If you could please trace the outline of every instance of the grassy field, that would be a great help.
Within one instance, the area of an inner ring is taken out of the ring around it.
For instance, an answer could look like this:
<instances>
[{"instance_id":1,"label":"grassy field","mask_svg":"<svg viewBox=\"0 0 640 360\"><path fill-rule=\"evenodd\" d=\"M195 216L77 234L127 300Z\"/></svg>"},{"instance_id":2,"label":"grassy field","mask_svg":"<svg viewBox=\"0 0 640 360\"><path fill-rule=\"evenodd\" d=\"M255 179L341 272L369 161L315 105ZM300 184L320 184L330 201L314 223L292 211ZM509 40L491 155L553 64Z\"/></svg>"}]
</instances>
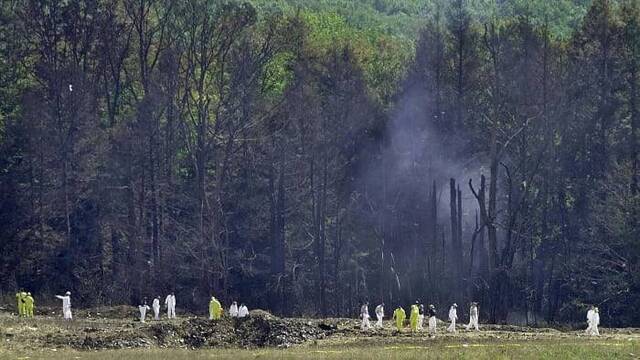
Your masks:
<instances>
[{"instance_id":1,"label":"grassy field","mask_svg":"<svg viewBox=\"0 0 640 360\"><path fill-rule=\"evenodd\" d=\"M217 323L206 320L196 320L185 315L177 320L153 322L142 324L135 320L133 308L120 307L82 312L72 323L63 322L57 315L39 315L34 319L24 320L5 312L0 312L0 359L44 359L49 360L86 359L90 360L205 359L434 359L640 359L640 329L617 329L601 328L601 337L585 336L583 329L565 330L482 324L480 332L459 330L457 334L441 333L431 338L424 332L413 334L407 329L401 333L395 331L392 322L387 322L385 328L362 332L356 319L337 319L327 322L338 326L324 336L320 336L315 332L308 332L327 320L264 318L255 311L247 321L235 321L224 319ZM306 334L305 340L280 343L288 348L280 348L273 345L265 346L260 337L276 332L284 326L287 333ZM193 336L207 337L205 342L192 342Z\"/></svg>"},{"instance_id":2,"label":"grassy field","mask_svg":"<svg viewBox=\"0 0 640 360\"><path fill-rule=\"evenodd\" d=\"M636 341L586 340L573 342L563 341L495 342L465 344L457 342L440 342L416 344L397 344L389 343L384 345L366 344L362 345L348 344L340 346L327 344L322 344L284 349L268 349L250 350L244 349L200 350L148 349L126 350L114 350L91 352L64 350L45 350L26 352L14 352L0 349L0 358L15 359L39 359L56 360L61 359L113 360L180 359L198 360L203 359L316 359L486 359L640 359L640 343Z\"/></svg>"}]
</instances>

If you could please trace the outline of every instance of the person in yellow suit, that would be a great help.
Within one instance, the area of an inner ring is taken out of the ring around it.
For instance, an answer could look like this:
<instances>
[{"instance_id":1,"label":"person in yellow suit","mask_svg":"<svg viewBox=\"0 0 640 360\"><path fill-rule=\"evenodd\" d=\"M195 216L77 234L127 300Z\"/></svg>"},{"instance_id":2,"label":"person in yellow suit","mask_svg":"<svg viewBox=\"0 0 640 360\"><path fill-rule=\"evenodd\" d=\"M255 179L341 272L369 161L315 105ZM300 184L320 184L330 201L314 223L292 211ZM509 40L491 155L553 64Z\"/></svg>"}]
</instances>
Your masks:
<instances>
[{"instance_id":1,"label":"person in yellow suit","mask_svg":"<svg viewBox=\"0 0 640 360\"><path fill-rule=\"evenodd\" d=\"M403 325L404 327L404 322L406 318L406 314L403 308L399 306L400 307L396 308L393 314L393 319L395 320L397 329L398 331L402 331Z\"/></svg>"},{"instance_id":2,"label":"person in yellow suit","mask_svg":"<svg viewBox=\"0 0 640 360\"><path fill-rule=\"evenodd\" d=\"M416 332L418 327L419 309L417 302L416 304L411 305L410 320L411 330L412 332Z\"/></svg>"},{"instance_id":3,"label":"person in yellow suit","mask_svg":"<svg viewBox=\"0 0 640 360\"><path fill-rule=\"evenodd\" d=\"M27 308L26 304L27 292L23 291L20 294L21 298L22 310L22 317L27 317Z\"/></svg>"},{"instance_id":4,"label":"person in yellow suit","mask_svg":"<svg viewBox=\"0 0 640 360\"><path fill-rule=\"evenodd\" d=\"M215 299L215 304L214 311L215 319L221 319L223 312L224 312L223 307L221 303L218 299Z\"/></svg>"},{"instance_id":5,"label":"person in yellow suit","mask_svg":"<svg viewBox=\"0 0 640 360\"><path fill-rule=\"evenodd\" d=\"M222 311L222 307L220 302L213 296L212 295L209 305L209 313L210 315L209 319L212 320L219 320L221 317Z\"/></svg>"},{"instance_id":6,"label":"person in yellow suit","mask_svg":"<svg viewBox=\"0 0 640 360\"><path fill-rule=\"evenodd\" d=\"M30 292L27 292L27 296L25 298L25 303L24 301L25 307L25 311L26 315L24 316L28 317L33 318L34 314L34 309L35 301Z\"/></svg>"}]
</instances>

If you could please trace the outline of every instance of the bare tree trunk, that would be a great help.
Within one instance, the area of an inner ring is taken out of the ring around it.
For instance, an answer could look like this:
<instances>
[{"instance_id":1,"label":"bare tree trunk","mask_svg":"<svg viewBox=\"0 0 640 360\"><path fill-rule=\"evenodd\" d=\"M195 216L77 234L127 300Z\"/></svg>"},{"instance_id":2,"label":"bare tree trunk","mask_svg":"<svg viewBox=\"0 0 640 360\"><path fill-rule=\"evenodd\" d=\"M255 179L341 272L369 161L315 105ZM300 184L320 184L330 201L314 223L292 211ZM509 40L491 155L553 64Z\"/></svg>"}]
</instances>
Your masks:
<instances>
[{"instance_id":1,"label":"bare tree trunk","mask_svg":"<svg viewBox=\"0 0 640 360\"><path fill-rule=\"evenodd\" d=\"M493 270L498 267L497 232L495 221L496 211L497 193L498 162L497 155L497 128L493 128L492 135L490 157L491 158L489 192L489 200L487 218L486 218L488 230L489 252L489 261L490 269Z\"/></svg>"},{"instance_id":2,"label":"bare tree trunk","mask_svg":"<svg viewBox=\"0 0 640 360\"><path fill-rule=\"evenodd\" d=\"M462 239L462 196L461 191L459 185L457 185L457 213L458 217L457 222L458 230L457 228L458 253L457 272L458 276L457 285L458 283L457 293L464 295L465 282L464 271L464 255Z\"/></svg>"},{"instance_id":3,"label":"bare tree trunk","mask_svg":"<svg viewBox=\"0 0 640 360\"><path fill-rule=\"evenodd\" d=\"M127 176L128 180L127 193L127 207L128 219L127 236L128 240L127 263L131 265L130 271L127 272L124 283L127 284L133 284L133 290L137 289L137 285L133 283L136 279L135 273L136 274L140 271L137 259L137 255L139 247L138 236L138 225L137 216L135 210L135 197L136 199L135 181L133 175L133 162L131 161L127 163ZM128 295L132 295L130 292ZM133 299L127 299L130 301Z\"/></svg>"},{"instance_id":4,"label":"bare tree trunk","mask_svg":"<svg viewBox=\"0 0 640 360\"><path fill-rule=\"evenodd\" d=\"M458 250L457 247L458 243L457 239L458 233L458 227L457 223L458 219L457 210L457 195L455 181L452 177L450 180L450 212L451 234L452 264L457 264L457 254ZM457 270L457 266L454 266L454 270Z\"/></svg>"},{"instance_id":5,"label":"bare tree trunk","mask_svg":"<svg viewBox=\"0 0 640 360\"><path fill-rule=\"evenodd\" d=\"M320 273L320 286L321 288L320 297L321 312L322 316L326 316L327 311L326 306L326 260L325 256L326 252L326 223L325 219L326 213L327 191L328 181L328 162L327 155L326 152L323 156L323 168L322 191L322 195L320 203L319 223L320 227Z\"/></svg>"},{"instance_id":6,"label":"bare tree trunk","mask_svg":"<svg viewBox=\"0 0 640 360\"><path fill-rule=\"evenodd\" d=\"M637 82L638 70L638 60L634 57L638 55L634 53L632 55L634 58L630 60L631 62L629 79L630 91L630 100L629 98L631 115L631 131L629 137L632 167L631 191L634 196L640 191L640 156L638 148L638 136L640 136L638 128L638 118L639 114L638 107L638 86ZM634 44L633 46L638 46Z\"/></svg>"},{"instance_id":7,"label":"bare tree trunk","mask_svg":"<svg viewBox=\"0 0 640 360\"><path fill-rule=\"evenodd\" d=\"M342 224L343 220L341 214L342 201L339 195L336 204L336 210L337 222L335 231L336 231L335 237L336 237L334 249L334 280L336 285L335 292L336 293L335 300L335 315L339 317L339 312L342 307L343 299L343 289L341 285L341 276L340 272L341 268L341 254L344 247L343 230ZM379 300L383 302L383 299Z\"/></svg>"},{"instance_id":8,"label":"bare tree trunk","mask_svg":"<svg viewBox=\"0 0 640 360\"><path fill-rule=\"evenodd\" d=\"M437 197L436 181L434 179L432 183L430 202L430 218L429 222L430 228L428 232L431 238L431 241L429 245L429 254L430 262L432 262L434 267L437 263L437 258L436 256L438 248L438 227L437 220L438 216ZM429 274L430 278L432 274Z\"/></svg>"},{"instance_id":9,"label":"bare tree trunk","mask_svg":"<svg viewBox=\"0 0 640 360\"><path fill-rule=\"evenodd\" d=\"M65 221L66 227L66 239L68 244L71 244L71 236L70 207L68 177L68 164L65 156L63 154L62 167L62 180L64 200Z\"/></svg>"},{"instance_id":10,"label":"bare tree trunk","mask_svg":"<svg viewBox=\"0 0 640 360\"><path fill-rule=\"evenodd\" d=\"M452 284L454 284L453 289L454 293L460 293L462 285L463 267L462 258L463 254L461 240L461 227L460 223L461 219L461 214L458 212L461 211L461 202L458 196L459 192L456 188L455 179L451 178L450 181L450 197L451 219L451 255L452 261L451 266L453 278L451 280Z\"/></svg>"},{"instance_id":11,"label":"bare tree trunk","mask_svg":"<svg viewBox=\"0 0 640 360\"><path fill-rule=\"evenodd\" d=\"M152 244L152 254L154 275L153 278L155 283L159 276L159 265L160 252L159 235L158 212L158 190L154 156L155 147L153 144L153 136L150 140L149 153L151 200L151 224L152 230L151 234Z\"/></svg>"},{"instance_id":12,"label":"bare tree trunk","mask_svg":"<svg viewBox=\"0 0 640 360\"><path fill-rule=\"evenodd\" d=\"M273 303L274 309L280 309L281 313L284 309L283 297L277 295L285 293L284 283L286 258L285 257L286 240L285 239L285 209L284 162L284 150L280 150L280 160L278 166L277 184L274 183L275 173L270 180L270 186L272 189L271 204L272 212L271 216L272 228L272 262L271 267L272 275L276 281L276 290Z\"/></svg>"}]
</instances>

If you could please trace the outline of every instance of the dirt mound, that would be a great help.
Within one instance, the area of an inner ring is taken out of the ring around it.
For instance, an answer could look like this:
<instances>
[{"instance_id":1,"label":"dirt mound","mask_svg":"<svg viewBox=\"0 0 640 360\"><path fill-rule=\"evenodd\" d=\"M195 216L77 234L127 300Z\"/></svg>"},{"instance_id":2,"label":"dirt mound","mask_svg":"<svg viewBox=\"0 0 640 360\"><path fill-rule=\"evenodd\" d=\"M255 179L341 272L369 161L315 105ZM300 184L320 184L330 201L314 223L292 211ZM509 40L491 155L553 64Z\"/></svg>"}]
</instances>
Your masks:
<instances>
[{"instance_id":1,"label":"dirt mound","mask_svg":"<svg viewBox=\"0 0 640 360\"><path fill-rule=\"evenodd\" d=\"M250 316L242 319L234 318L226 318L216 321L212 321L204 319L190 319L185 321L176 328L169 330L155 326L151 328L154 336L158 340L158 345L165 346L169 343L179 343L192 348L211 347L242 347L246 348L261 347L285 347L311 340L323 338L331 333L334 328L330 326L322 326L317 322L298 319L281 319L265 311L257 310L251 312ZM176 334L172 337L167 337L166 333Z\"/></svg>"},{"instance_id":2,"label":"dirt mound","mask_svg":"<svg viewBox=\"0 0 640 360\"><path fill-rule=\"evenodd\" d=\"M265 311L255 310L247 317L242 319L226 317L220 320L212 321L205 318L190 318L173 321L150 322L143 324L136 322L113 324L111 320L93 320L92 325L71 329L62 328L42 336L39 341L47 347L69 347L86 350L155 347L168 348L218 348L241 347L245 348L268 347L287 347L307 341L323 338L337 331L338 324L329 321L294 319L281 319ZM104 314L109 317L121 314L128 315L133 307L123 307L119 309L109 308L111 313ZM97 308L94 313L104 315Z\"/></svg>"},{"instance_id":3,"label":"dirt mound","mask_svg":"<svg viewBox=\"0 0 640 360\"><path fill-rule=\"evenodd\" d=\"M236 319L236 333L238 337L239 345L246 347L251 347L255 346L262 347L266 346L277 347L286 347L304 342L310 340L320 339L330 334L333 330L314 321L298 319L281 319L267 313L263 314L253 312L250 317L243 319Z\"/></svg>"},{"instance_id":4,"label":"dirt mound","mask_svg":"<svg viewBox=\"0 0 640 360\"><path fill-rule=\"evenodd\" d=\"M127 330L126 329L113 332L102 333L96 332L91 332L85 335L83 339L72 344L72 347L85 350L110 349L114 349L151 347L156 344L153 340L135 331Z\"/></svg>"}]
</instances>

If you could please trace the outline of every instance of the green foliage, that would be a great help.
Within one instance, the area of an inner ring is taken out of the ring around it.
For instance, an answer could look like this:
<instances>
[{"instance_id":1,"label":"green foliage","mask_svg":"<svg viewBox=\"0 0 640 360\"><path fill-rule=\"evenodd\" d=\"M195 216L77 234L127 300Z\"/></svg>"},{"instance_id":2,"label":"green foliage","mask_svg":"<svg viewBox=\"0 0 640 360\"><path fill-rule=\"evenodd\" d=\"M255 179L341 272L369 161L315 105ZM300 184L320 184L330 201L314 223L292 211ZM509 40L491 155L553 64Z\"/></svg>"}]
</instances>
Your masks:
<instances>
[{"instance_id":1,"label":"green foliage","mask_svg":"<svg viewBox=\"0 0 640 360\"><path fill-rule=\"evenodd\" d=\"M385 107L389 106L393 90L397 86L413 57L414 44L421 29L438 14L446 13L448 8L453 7L453 2L440 0L361 0L357 1L345 0L251 0L252 4L265 13L279 12L294 16L301 16L309 28L309 39L317 49L326 49L331 46L348 44L353 48L359 62L364 69L370 93ZM470 15L476 23L483 24L498 19L508 20L518 17L525 17L531 24L539 26L548 26L553 35L560 38L567 38L579 23L590 4L590 0L564 0L551 2L543 0L519 0L499 2L492 0L469 0L464 2L469 9Z\"/></svg>"}]
</instances>

